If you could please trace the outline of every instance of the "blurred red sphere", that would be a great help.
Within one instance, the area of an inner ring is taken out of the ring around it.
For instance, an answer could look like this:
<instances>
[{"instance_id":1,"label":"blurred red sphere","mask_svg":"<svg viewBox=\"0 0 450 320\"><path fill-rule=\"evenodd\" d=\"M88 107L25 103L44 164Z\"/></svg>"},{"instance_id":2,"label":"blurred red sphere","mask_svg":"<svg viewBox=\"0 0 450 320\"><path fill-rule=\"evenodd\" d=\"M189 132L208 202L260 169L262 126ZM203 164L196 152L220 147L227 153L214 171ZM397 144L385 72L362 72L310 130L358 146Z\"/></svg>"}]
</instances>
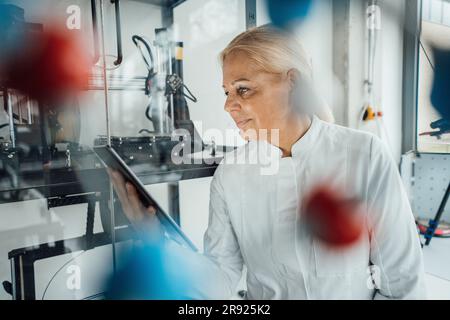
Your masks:
<instances>
[{"instance_id":1,"label":"blurred red sphere","mask_svg":"<svg viewBox=\"0 0 450 320\"><path fill-rule=\"evenodd\" d=\"M349 246L356 242L361 237L364 227L364 222L361 205L356 200L350 200L340 193L325 186L321 186L313 190L313 191L306 200L305 204L304 217L307 224L314 236L318 238L327 244L333 246Z\"/></svg>"},{"instance_id":2,"label":"blurred red sphere","mask_svg":"<svg viewBox=\"0 0 450 320\"><path fill-rule=\"evenodd\" d=\"M27 95L31 98L43 102L58 102L67 95L85 89L88 83L89 75L92 65L89 57L74 35L67 31L62 31L54 29L50 29L43 32L35 32L26 36L22 45L18 46L13 55L7 60L7 64L3 67L5 79L8 87L16 89Z\"/></svg>"}]
</instances>

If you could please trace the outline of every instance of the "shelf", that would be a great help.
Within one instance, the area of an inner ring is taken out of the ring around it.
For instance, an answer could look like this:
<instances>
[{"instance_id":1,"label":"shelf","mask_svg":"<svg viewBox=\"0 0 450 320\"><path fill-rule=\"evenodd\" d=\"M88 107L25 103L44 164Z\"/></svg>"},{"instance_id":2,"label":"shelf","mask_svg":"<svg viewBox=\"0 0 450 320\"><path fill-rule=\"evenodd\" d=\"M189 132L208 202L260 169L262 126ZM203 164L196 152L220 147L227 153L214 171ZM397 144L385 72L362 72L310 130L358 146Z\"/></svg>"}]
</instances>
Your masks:
<instances>
[{"instance_id":1,"label":"shelf","mask_svg":"<svg viewBox=\"0 0 450 320\"><path fill-rule=\"evenodd\" d=\"M81 161L76 160L76 155L72 155L72 161L78 164L68 168L54 160L53 167L42 169L42 162L37 161L26 163L28 170L6 175L2 174L0 178L0 203L15 202L43 198L63 197L73 195L100 192L107 192L109 188L109 180L105 169L99 166L99 160L93 152L89 154L83 153ZM213 157L198 164L174 164L169 158L166 162L147 161L130 166L145 185L180 181L208 177L213 175L222 157ZM7 172L15 172L11 165Z\"/></svg>"}]
</instances>

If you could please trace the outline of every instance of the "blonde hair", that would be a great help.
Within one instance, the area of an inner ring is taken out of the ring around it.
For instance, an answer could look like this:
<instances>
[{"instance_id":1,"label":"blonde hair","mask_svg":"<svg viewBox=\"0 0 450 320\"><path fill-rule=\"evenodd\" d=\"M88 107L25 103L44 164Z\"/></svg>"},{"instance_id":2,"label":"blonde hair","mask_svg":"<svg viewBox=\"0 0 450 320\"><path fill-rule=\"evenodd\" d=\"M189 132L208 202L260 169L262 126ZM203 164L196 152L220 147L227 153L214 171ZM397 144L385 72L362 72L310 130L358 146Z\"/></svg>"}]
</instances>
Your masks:
<instances>
[{"instance_id":1,"label":"blonde hair","mask_svg":"<svg viewBox=\"0 0 450 320\"><path fill-rule=\"evenodd\" d=\"M265 72L277 74L281 74L295 68L299 72L302 79L302 84L298 90L308 109L308 113L312 113L316 115L321 119L328 122L334 122L334 118L330 108L326 103L315 91L313 84L313 77L312 68L307 55L300 42L293 34L270 25L263 25L263 26L252 28L240 34L232 40L219 56L222 67L227 56L232 52L239 51L246 53L249 59L253 61L258 68ZM304 107L303 111L307 110Z\"/></svg>"},{"instance_id":2,"label":"blonde hair","mask_svg":"<svg viewBox=\"0 0 450 320\"><path fill-rule=\"evenodd\" d=\"M306 53L301 44L294 35L270 25L264 25L262 26L253 28L246 31L234 38L220 54L220 59L222 66L227 56L232 52L239 51L246 53L251 60L263 71L270 73L278 74L289 71L291 69L297 69L302 75L306 75L308 78L312 78L312 68Z\"/></svg>"}]
</instances>

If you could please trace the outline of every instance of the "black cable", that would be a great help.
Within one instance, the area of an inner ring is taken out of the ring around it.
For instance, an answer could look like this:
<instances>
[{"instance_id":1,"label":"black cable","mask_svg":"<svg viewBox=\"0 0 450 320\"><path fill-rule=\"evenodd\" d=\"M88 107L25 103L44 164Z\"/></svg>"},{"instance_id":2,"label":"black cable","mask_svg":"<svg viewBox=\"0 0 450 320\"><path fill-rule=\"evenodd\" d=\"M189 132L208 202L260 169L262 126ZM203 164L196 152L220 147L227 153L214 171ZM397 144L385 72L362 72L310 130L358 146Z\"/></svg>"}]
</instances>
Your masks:
<instances>
[{"instance_id":1,"label":"black cable","mask_svg":"<svg viewBox=\"0 0 450 320\"><path fill-rule=\"evenodd\" d=\"M150 113L151 105L152 97L150 96L149 102L146 108L145 115L148 120L153 123L153 120L151 116L150 117ZM141 131L138 133L141 133L142 129Z\"/></svg>"},{"instance_id":2,"label":"black cable","mask_svg":"<svg viewBox=\"0 0 450 320\"><path fill-rule=\"evenodd\" d=\"M146 109L145 114L146 118L152 122L153 122L152 118L149 113L150 111L150 104L149 104Z\"/></svg>"},{"instance_id":3,"label":"black cable","mask_svg":"<svg viewBox=\"0 0 450 320\"><path fill-rule=\"evenodd\" d=\"M190 100L195 103L198 101L197 99L192 93L187 86L183 83L183 87L186 89L189 94L189 96L187 95L183 92L183 95Z\"/></svg>"},{"instance_id":4,"label":"black cable","mask_svg":"<svg viewBox=\"0 0 450 320\"><path fill-rule=\"evenodd\" d=\"M142 37L137 35L132 35L132 40L135 45L139 50L143 59L147 66L148 70L152 73L153 73L154 65L154 60L151 48L147 41L143 38ZM141 47L138 42L142 43L145 47L151 61L149 62L146 58Z\"/></svg>"},{"instance_id":5,"label":"black cable","mask_svg":"<svg viewBox=\"0 0 450 320\"><path fill-rule=\"evenodd\" d=\"M0 125L0 129L4 129L2 128L7 127L9 126L9 123L4 124Z\"/></svg>"},{"instance_id":6,"label":"black cable","mask_svg":"<svg viewBox=\"0 0 450 320\"><path fill-rule=\"evenodd\" d=\"M86 252L87 251L82 251L81 253L70 259L59 268L54 274L49 281L43 293L41 300L44 300L46 293L56 276L60 273L63 268Z\"/></svg>"},{"instance_id":7,"label":"black cable","mask_svg":"<svg viewBox=\"0 0 450 320\"><path fill-rule=\"evenodd\" d=\"M95 208L96 200L92 201L91 198L88 202L88 209L86 221L86 249L93 249L92 242L94 223ZM76 255L70 259L59 268L53 275L47 284L44 290L41 300L44 300L46 293L56 276L60 273L63 268L76 259L88 251L84 250L77 255Z\"/></svg>"},{"instance_id":8,"label":"black cable","mask_svg":"<svg viewBox=\"0 0 450 320\"><path fill-rule=\"evenodd\" d=\"M422 41L420 40L419 39L419 43L428 61L428 62L432 68L433 70L434 72L435 70L435 68L424 46L423 45Z\"/></svg>"}]
</instances>

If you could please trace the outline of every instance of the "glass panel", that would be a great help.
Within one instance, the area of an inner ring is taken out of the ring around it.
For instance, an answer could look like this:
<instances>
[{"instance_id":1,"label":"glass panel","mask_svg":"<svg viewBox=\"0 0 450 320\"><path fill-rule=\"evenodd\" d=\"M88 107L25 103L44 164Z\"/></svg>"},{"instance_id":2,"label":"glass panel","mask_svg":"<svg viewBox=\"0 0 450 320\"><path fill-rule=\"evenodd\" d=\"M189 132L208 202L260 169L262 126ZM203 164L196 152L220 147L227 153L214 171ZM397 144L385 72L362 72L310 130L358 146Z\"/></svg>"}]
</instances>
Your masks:
<instances>
[{"instance_id":1,"label":"glass panel","mask_svg":"<svg viewBox=\"0 0 450 320\"><path fill-rule=\"evenodd\" d=\"M34 1L2 1L0 8L1 19L0 36L2 47L0 62L3 72L0 76L0 85L2 94L0 114L0 280L4 282L0 294L0 299L47 299L62 298L79 299L100 297L106 288L104 278L113 265L107 206L109 195L109 184L107 176L92 148L96 136L106 134L105 100L103 88L94 86L95 77L101 73L100 50L99 27L94 29L93 8L98 21L98 5L93 7L91 1L81 0L60 1L46 0Z\"/></svg>"},{"instance_id":2,"label":"glass panel","mask_svg":"<svg viewBox=\"0 0 450 320\"><path fill-rule=\"evenodd\" d=\"M209 180L202 183L207 188L201 193L186 186L195 186L194 182L188 180L211 177L222 157L225 145L234 146L237 139L224 140L225 132L217 129L234 127L232 121L223 110L224 96L221 86L221 72L218 56L220 50L238 33L245 30L245 1L214 0L204 1L179 1L173 9L164 6L172 1L120 1L120 20L117 19L117 7L108 1L104 2L105 20L105 38L107 69L109 117L111 132L111 146L138 177L165 213L171 217L200 249L203 241L197 237L204 232L204 222L200 228L201 219L196 211L208 206ZM115 198L114 221L117 233L128 226L129 220L123 212L120 200ZM117 64L118 56L117 39L118 21L120 21L121 64ZM115 251L117 265L127 261L126 257ZM99 136L94 144L101 145L107 144L107 137Z\"/></svg>"},{"instance_id":3,"label":"glass panel","mask_svg":"<svg viewBox=\"0 0 450 320\"><path fill-rule=\"evenodd\" d=\"M438 113L433 107L430 99L434 76L434 62L433 47L450 49L450 4L444 1L438 0L424 0L423 5L422 30L419 61L419 89L417 130L418 134L417 145L418 152L429 153L450 153L450 124L443 121Z\"/></svg>"},{"instance_id":4,"label":"glass panel","mask_svg":"<svg viewBox=\"0 0 450 320\"><path fill-rule=\"evenodd\" d=\"M0 52L0 107L0 280L5 282L0 299L103 299L110 283L109 279L127 260L122 258L140 239L124 213L104 166L93 148L109 144L135 173L157 203L201 248L202 240L197 238L205 229L210 180L225 151L243 143L231 118L223 111L224 95L221 86L221 73L218 54L234 36L245 29L245 1L204 0L178 1L175 9L166 6L173 1L41 0L37 1L11 0L1 2L0 41L7 50ZM205 215L200 218L195 211L199 207ZM230 138L226 131L234 129ZM200 182L184 181L199 178Z\"/></svg>"}]
</instances>

